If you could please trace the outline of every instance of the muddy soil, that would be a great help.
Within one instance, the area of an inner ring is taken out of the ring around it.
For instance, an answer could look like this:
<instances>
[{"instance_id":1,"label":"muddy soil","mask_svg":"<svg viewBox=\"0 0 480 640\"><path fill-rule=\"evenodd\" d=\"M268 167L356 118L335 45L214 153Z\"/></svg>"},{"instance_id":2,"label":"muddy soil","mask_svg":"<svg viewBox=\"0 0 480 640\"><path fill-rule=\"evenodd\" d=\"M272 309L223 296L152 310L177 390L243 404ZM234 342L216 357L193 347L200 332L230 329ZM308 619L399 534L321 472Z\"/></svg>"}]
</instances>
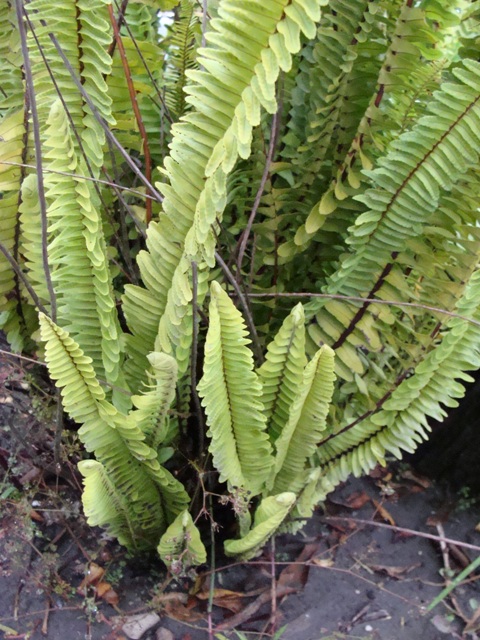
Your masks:
<instances>
[{"instance_id":1,"label":"muddy soil","mask_svg":"<svg viewBox=\"0 0 480 640\"><path fill-rule=\"evenodd\" d=\"M221 538L217 536L214 574L205 566L190 576L172 579L155 556L133 558L100 530L87 527L81 514L80 493L74 468L65 463L59 475L53 463L54 434L47 418L43 421L32 411L30 386L12 370L0 390L0 452L9 465L0 482L0 637L36 640L110 640L137 637L143 624L142 638L156 640L209 640L215 638L280 638L284 640L439 640L453 638L477 639L480 626L480 575L473 574L430 612L427 607L449 581L480 554L480 506L466 489L457 494L416 474L408 465L394 464L387 470L376 469L370 478L352 479L335 491L299 534L277 536L260 557L248 563L233 563L220 555ZM72 435L68 444L75 457L75 440ZM433 537L413 535L411 530ZM238 637L232 627L245 634Z\"/></svg>"}]
</instances>

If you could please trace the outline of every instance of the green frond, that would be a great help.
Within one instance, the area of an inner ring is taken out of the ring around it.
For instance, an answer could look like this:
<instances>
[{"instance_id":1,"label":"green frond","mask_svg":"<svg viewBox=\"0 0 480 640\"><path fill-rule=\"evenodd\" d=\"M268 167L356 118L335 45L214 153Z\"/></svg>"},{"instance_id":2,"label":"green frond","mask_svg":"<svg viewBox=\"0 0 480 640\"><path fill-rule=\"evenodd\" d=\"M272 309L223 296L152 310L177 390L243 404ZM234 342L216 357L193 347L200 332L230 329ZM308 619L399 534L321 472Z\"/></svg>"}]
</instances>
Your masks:
<instances>
[{"instance_id":1,"label":"green frond","mask_svg":"<svg viewBox=\"0 0 480 640\"><path fill-rule=\"evenodd\" d=\"M107 400L93 370L92 361L69 335L44 315L40 314L41 336L45 344L45 357L52 377L61 389L64 407L71 417L82 425L78 433L87 451L93 452L102 469L96 465L84 466L83 471L87 470L87 492L84 502L85 513L92 521L102 517L92 496L103 484L103 495L122 496L128 512L128 519L119 512L113 522L102 520L114 534L124 536L134 527L132 538L135 548L148 548L156 544L169 523L189 504L189 498L181 484L166 470L159 465L156 452L145 443L145 436L132 417L124 416Z\"/></svg>"},{"instance_id":2,"label":"green frond","mask_svg":"<svg viewBox=\"0 0 480 640\"><path fill-rule=\"evenodd\" d=\"M302 305L298 304L286 318L275 338L268 346L265 361L259 369L258 374L262 387L262 400L269 433L272 442L276 441L288 419L290 408L297 394L303 378L303 371L307 363L305 352L305 339L304 314Z\"/></svg>"},{"instance_id":3,"label":"green frond","mask_svg":"<svg viewBox=\"0 0 480 640\"><path fill-rule=\"evenodd\" d=\"M188 106L185 100L185 89L187 82L187 70L197 68L196 51L201 35L201 27L198 15L198 7L193 0L182 0L179 5L178 16L174 21L169 34L165 40L168 47L168 54L166 62L165 77L166 94L165 101L172 117L176 122L186 111Z\"/></svg>"},{"instance_id":4,"label":"green frond","mask_svg":"<svg viewBox=\"0 0 480 640\"><path fill-rule=\"evenodd\" d=\"M211 442L209 447L215 467L220 473L220 481L228 481L230 488L241 487L257 495L261 491L270 471L272 459L261 398L261 385L253 369L253 359L251 351L247 346L249 342L244 322L240 313L218 283L213 282L211 288L211 301L209 307L209 326L205 346L204 372L198 388L207 417Z\"/></svg>"},{"instance_id":5,"label":"green frond","mask_svg":"<svg viewBox=\"0 0 480 640\"><path fill-rule=\"evenodd\" d=\"M112 288L98 198L91 184L87 181L54 172L67 170L82 175L85 168L83 161L78 160L67 117L61 104L58 100L52 106L47 122L45 159L47 168L54 171L46 174L44 179L48 206L49 231L51 238L49 249L49 261L52 271L52 278L57 292L59 321L92 359L98 376L114 383L118 381L120 360L120 331Z\"/></svg>"},{"instance_id":6,"label":"green frond","mask_svg":"<svg viewBox=\"0 0 480 640\"><path fill-rule=\"evenodd\" d=\"M21 167L1 164L2 161L7 162L22 163L26 143L25 136L26 131L25 126L23 109L8 114L0 123L0 190L2 206L2 214L0 224L0 239L6 248L15 258L19 259L19 251L17 234L18 230L18 211L20 203L19 193L23 174ZM15 286L15 276L10 264L4 255L0 253L0 310L4 309L7 303L6 296Z\"/></svg>"},{"instance_id":7,"label":"green frond","mask_svg":"<svg viewBox=\"0 0 480 640\"><path fill-rule=\"evenodd\" d=\"M177 379L177 365L175 360L166 354L153 352L147 356L153 370L151 390L132 397L132 402L135 408L135 421L145 436L146 443L156 451L165 440L168 430L168 421L167 412L174 399Z\"/></svg>"},{"instance_id":8,"label":"green frond","mask_svg":"<svg viewBox=\"0 0 480 640\"><path fill-rule=\"evenodd\" d=\"M49 305L49 295L45 280L44 268L42 258L42 247L39 241L39 229L41 228L40 205L38 198L38 182L36 174L29 174L23 181L21 189L21 203L19 207L21 230L21 246L29 281L40 300L44 304Z\"/></svg>"},{"instance_id":9,"label":"green frond","mask_svg":"<svg viewBox=\"0 0 480 640\"><path fill-rule=\"evenodd\" d=\"M326 292L372 297L372 291L387 299L392 290L379 291L383 283L389 284L396 277L401 277L394 265L403 263L403 254L397 255L406 242L420 236L437 208L443 193L448 192L469 168L477 165L480 147L479 136L480 66L474 61L464 61L464 67L453 70L458 82L444 83L429 106L430 115L421 118L412 131L404 133L390 145L389 153L379 161L376 170L366 173L373 186L359 198L367 211L358 217L346 240L351 252L345 256L339 269L330 279ZM365 329L357 324L361 320L365 325L375 325L375 318L363 311L361 304L346 306L342 316L328 312L326 301L317 301L307 306L307 314L317 309L316 322L309 330L312 339L334 345L339 374L348 378L349 370L361 375L365 369L365 361L356 347L366 345L369 350L374 333L367 340L358 333ZM374 314L387 312L371 307L370 312ZM396 290L404 288L397 281ZM386 318L387 325L392 323Z\"/></svg>"},{"instance_id":10,"label":"green frond","mask_svg":"<svg viewBox=\"0 0 480 640\"><path fill-rule=\"evenodd\" d=\"M24 90L22 72L22 66L23 62L20 49L20 39L16 16L15 4L12 2L3 2L0 6L0 85L2 89L2 99L0 105L0 117L2 119L12 112L22 108L24 103Z\"/></svg>"},{"instance_id":11,"label":"green frond","mask_svg":"<svg viewBox=\"0 0 480 640\"><path fill-rule=\"evenodd\" d=\"M296 495L292 492L285 492L278 495L266 497L260 503L255 513L254 522L252 528L244 537L234 540L226 540L224 544L224 549L227 556L239 556L240 559L247 560L255 556L285 520L296 500Z\"/></svg>"},{"instance_id":12,"label":"green frond","mask_svg":"<svg viewBox=\"0 0 480 640\"><path fill-rule=\"evenodd\" d=\"M313 455L320 440L327 427L326 420L333 393L335 377L334 370L334 352L325 344L306 367L295 398L291 406L288 420L275 443L276 448L275 469L273 480L273 493L279 493L288 489L299 491L305 483L305 469L308 458Z\"/></svg>"},{"instance_id":13,"label":"green frond","mask_svg":"<svg viewBox=\"0 0 480 640\"><path fill-rule=\"evenodd\" d=\"M199 532L187 509L178 515L162 536L159 544L157 550L161 558L173 574L180 573L190 566L197 566L205 563L207 559L206 550L201 540Z\"/></svg>"},{"instance_id":14,"label":"green frond","mask_svg":"<svg viewBox=\"0 0 480 640\"><path fill-rule=\"evenodd\" d=\"M140 294L131 286L126 287L124 302L125 312L132 334L141 336L133 356L138 358L138 345L143 342L145 354L153 349L149 336L143 333L143 323L136 318L134 301L139 295L148 300L152 324L156 317L159 327L158 339L155 349L175 354L181 372L185 371L187 345L179 345L179 341L191 334L191 320L188 273L192 259L198 260L200 274L206 274L206 266L213 267L215 242L212 227L221 217L226 204L226 177L232 170L238 157L247 158L250 154L253 127L259 125L262 108L271 113L276 112L275 84L281 69L288 71L291 67L291 56L300 49L300 32L309 33L320 16L320 6L326 3L307 0L253 2L249 0L240 4L232 0L225 0L219 7L219 17L210 20L210 30L206 33L207 47L199 50L198 62L203 71L189 71L188 101L194 109L174 125L170 156L166 159L164 171L169 183L156 185L164 194L162 223L151 228L148 233L150 242L162 250L163 262L161 275L144 265L153 265L151 258L143 257L139 263L142 277L149 281L155 280L154 288ZM206 293L204 288L199 291L199 302ZM184 162L188 158L188 169Z\"/></svg>"},{"instance_id":15,"label":"green frond","mask_svg":"<svg viewBox=\"0 0 480 640\"><path fill-rule=\"evenodd\" d=\"M83 477L84 490L82 500L88 524L92 526L106 527L118 540L122 544L130 548L136 548L136 524L132 519L132 510L125 496L115 488L102 464L94 460L83 460L78 463L78 468Z\"/></svg>"},{"instance_id":16,"label":"green frond","mask_svg":"<svg viewBox=\"0 0 480 640\"><path fill-rule=\"evenodd\" d=\"M413 452L419 442L426 438L430 428L427 422L427 416L441 421L446 414L441 405L452 407L457 405L456 398L463 396L464 388L460 381L470 381L471 377L464 372L480 367L480 354L478 349L480 332L478 326L457 317L450 321L438 346L427 355L416 367L411 377L406 378L393 389L390 396L379 409L355 426L355 430L346 430L321 446L318 451L320 464L332 482L337 483L352 473L359 475L373 468L378 462L383 463L387 451L401 459L403 451ZM478 302L480 298L480 274L478 269L472 276L457 306L458 313L478 320Z\"/></svg>"}]
</instances>

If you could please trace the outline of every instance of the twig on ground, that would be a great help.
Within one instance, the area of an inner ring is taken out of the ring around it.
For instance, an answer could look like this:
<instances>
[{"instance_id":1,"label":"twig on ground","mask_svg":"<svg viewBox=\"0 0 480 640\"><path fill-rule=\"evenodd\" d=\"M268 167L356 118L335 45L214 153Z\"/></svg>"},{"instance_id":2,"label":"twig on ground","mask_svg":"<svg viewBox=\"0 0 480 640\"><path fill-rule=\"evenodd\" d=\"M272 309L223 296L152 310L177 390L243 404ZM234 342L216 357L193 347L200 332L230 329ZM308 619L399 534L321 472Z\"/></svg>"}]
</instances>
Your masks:
<instances>
[{"instance_id":1,"label":"twig on ground","mask_svg":"<svg viewBox=\"0 0 480 640\"><path fill-rule=\"evenodd\" d=\"M353 522L358 524L362 524L375 527L385 528L396 531L437 541L442 539L437 535L431 534L424 532L415 530L373 521L349 517L333 516L321 516L321 519L326 522L333 521ZM443 538L444 542L455 544L458 546L474 550L480 552L480 546L448 538Z\"/></svg>"}]
</instances>

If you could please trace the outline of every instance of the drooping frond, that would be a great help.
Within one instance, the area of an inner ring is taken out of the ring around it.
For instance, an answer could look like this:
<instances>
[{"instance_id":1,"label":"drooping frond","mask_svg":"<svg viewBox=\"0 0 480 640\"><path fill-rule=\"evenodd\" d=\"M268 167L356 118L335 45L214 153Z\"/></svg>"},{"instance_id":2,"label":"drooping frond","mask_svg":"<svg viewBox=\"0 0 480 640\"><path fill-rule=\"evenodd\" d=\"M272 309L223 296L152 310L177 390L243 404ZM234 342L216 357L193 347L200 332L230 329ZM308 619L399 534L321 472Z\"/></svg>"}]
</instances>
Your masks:
<instances>
[{"instance_id":1,"label":"drooping frond","mask_svg":"<svg viewBox=\"0 0 480 640\"><path fill-rule=\"evenodd\" d=\"M133 526L132 543L137 548L150 547L156 543L168 525L188 504L189 498L181 484L168 472L159 465L155 451L145 443L145 436L133 418L123 415L108 401L96 377L89 357L85 355L76 342L62 329L45 316L40 314L42 337L45 343L45 355L51 376L61 389L65 410L82 426L78 433L87 450L95 453L96 460L102 467L94 464L83 468L86 472L87 488L84 504L86 515L94 520L104 517L98 514L98 507L91 497L96 491L101 496L123 496L128 513L128 518L122 516L120 511L113 523L104 521L108 527L119 527L111 530L114 535L126 536Z\"/></svg>"},{"instance_id":2,"label":"drooping frond","mask_svg":"<svg viewBox=\"0 0 480 640\"><path fill-rule=\"evenodd\" d=\"M288 419L290 408L302 382L303 370L307 362L305 354L305 339L304 314L302 305L298 304L285 320L274 339L268 346L265 361L259 369L258 374L262 387L262 400L267 423L268 432L272 441L275 442L280 435Z\"/></svg>"},{"instance_id":3,"label":"drooping frond","mask_svg":"<svg viewBox=\"0 0 480 640\"><path fill-rule=\"evenodd\" d=\"M185 370L189 352L189 343L185 337L191 334L191 285L188 278L192 259L196 258L200 268L198 295L200 301L206 292L204 272L206 265L213 266L215 242L212 227L221 216L226 203L226 177L232 170L238 157L249 157L252 138L252 128L258 125L262 108L273 114L276 110L275 83L281 69L288 71L292 63L291 55L300 49L300 32L311 38L320 15L320 3L309 0L270 0L261 3L226 0L219 6L219 17L210 21L210 30L206 35L208 46L199 50L198 62L203 70L189 72L188 101L195 108L174 126L170 157L165 160L165 173L170 183L159 185L165 196L161 224L150 226L148 234L149 253L139 255L139 266L147 289L141 292L130 286L126 288L124 307L127 320L134 336L132 354L137 359L153 349L152 339L156 324L159 329L155 350L174 352L181 372ZM135 313L135 305L139 298L148 303L149 316L146 322ZM161 271L155 268L155 255L161 255L163 263ZM183 161L188 157L188 169Z\"/></svg>"},{"instance_id":4,"label":"drooping frond","mask_svg":"<svg viewBox=\"0 0 480 640\"><path fill-rule=\"evenodd\" d=\"M288 490L299 491L305 483L306 460L313 454L326 429L326 419L332 397L335 377L334 370L334 353L328 346L323 346L306 367L296 396L291 406L288 419L276 442L275 471L273 485L273 494Z\"/></svg>"},{"instance_id":5,"label":"drooping frond","mask_svg":"<svg viewBox=\"0 0 480 640\"><path fill-rule=\"evenodd\" d=\"M285 492L278 495L266 497L262 500L255 513L254 522L252 528L244 537L234 540L226 540L224 544L224 548L226 555L230 556L234 555L239 557L245 561L255 556L263 546L277 530L288 515L295 502L296 496L294 492Z\"/></svg>"},{"instance_id":6,"label":"drooping frond","mask_svg":"<svg viewBox=\"0 0 480 640\"><path fill-rule=\"evenodd\" d=\"M46 194L48 205L49 231L51 238L49 249L49 259L52 269L52 279L56 288L58 300L59 321L92 359L97 376L115 384L119 375L120 353L120 331L112 288L98 199L91 183L64 174L48 173L45 177ZM48 128L46 132L47 166L51 171L65 171L83 174L84 163L78 160L68 121L61 102L53 103L47 122ZM80 288L82 295L77 294Z\"/></svg>"},{"instance_id":7,"label":"drooping frond","mask_svg":"<svg viewBox=\"0 0 480 640\"><path fill-rule=\"evenodd\" d=\"M167 566L174 575L180 573L190 566L196 566L205 563L207 558L206 550L201 540L199 532L193 521L189 512L186 510L178 515L162 536L160 543L157 548L158 553Z\"/></svg>"},{"instance_id":8,"label":"drooping frond","mask_svg":"<svg viewBox=\"0 0 480 640\"><path fill-rule=\"evenodd\" d=\"M154 383L151 390L141 395L132 397L132 402L136 410L136 422L144 434L146 443L157 452L159 445L163 443L168 431L167 412L175 396L175 390L177 379L177 363L172 357L162 353L150 353L148 358L154 373L152 377Z\"/></svg>"},{"instance_id":9,"label":"drooping frond","mask_svg":"<svg viewBox=\"0 0 480 640\"><path fill-rule=\"evenodd\" d=\"M419 442L425 439L430 428L427 422L427 416L441 421L446 414L441 405L452 407L457 405L456 398L463 396L464 388L460 381L468 381L472 379L465 371L476 369L480 366L479 339L479 327L466 320L455 318L449 322L439 345L418 364L411 377L405 378L392 392L379 408L352 429L347 429L323 443L318 451L319 459L330 480L336 484L352 472L356 475L366 472L379 462L383 462L387 451L401 459L402 450L413 452ZM478 302L480 298L480 275L478 268L472 276L463 296L458 301L457 310L460 314L478 321Z\"/></svg>"},{"instance_id":10,"label":"drooping frond","mask_svg":"<svg viewBox=\"0 0 480 640\"><path fill-rule=\"evenodd\" d=\"M209 326L205 347L204 374L198 386L198 390L205 408L211 441L209 448L216 468L220 473L220 481L228 481L230 487L241 487L256 495L261 491L271 468L271 449L266 431L266 421L261 400L261 386L253 368L253 357L248 345L247 332L241 315L218 283L213 282L211 288L211 301L209 307Z\"/></svg>"},{"instance_id":11,"label":"drooping frond","mask_svg":"<svg viewBox=\"0 0 480 640\"><path fill-rule=\"evenodd\" d=\"M356 221L346 240L350 250L343 260L340 269L331 277L327 292L372 297L376 296L389 298L388 288L383 295L377 293L396 271L395 264L402 264L403 254L399 254L405 242L419 236L438 205L443 192L450 189L469 168L477 165L480 146L479 132L480 102L480 68L477 62L465 61L464 67L455 69L456 82L444 83L429 107L430 115L423 117L411 132L406 132L392 143L388 154L378 162L378 168L368 174L372 186L360 199L366 210ZM311 328L311 338L334 345L339 365L344 365L342 373L352 369L361 375L366 367L355 347L364 344L370 351L371 345L361 336L362 322L368 327L375 323L370 313L383 313L377 308L369 309L368 303L346 306L342 316L334 315L326 309L331 304L321 301L308 306L310 311L317 310L316 322Z\"/></svg>"}]
</instances>

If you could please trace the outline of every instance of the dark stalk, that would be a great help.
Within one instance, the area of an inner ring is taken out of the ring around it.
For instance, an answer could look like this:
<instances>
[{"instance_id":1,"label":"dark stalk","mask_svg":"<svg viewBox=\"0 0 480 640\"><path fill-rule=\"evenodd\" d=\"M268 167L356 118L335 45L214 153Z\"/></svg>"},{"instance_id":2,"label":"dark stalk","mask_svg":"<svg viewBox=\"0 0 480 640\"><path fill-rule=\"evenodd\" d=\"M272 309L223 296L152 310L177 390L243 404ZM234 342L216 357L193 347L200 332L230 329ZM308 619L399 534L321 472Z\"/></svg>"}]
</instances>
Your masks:
<instances>
[{"instance_id":1,"label":"dark stalk","mask_svg":"<svg viewBox=\"0 0 480 640\"><path fill-rule=\"evenodd\" d=\"M26 14L22 0L15 0L16 11L22 54L24 62L24 70L26 87L29 97L30 109L32 118L35 155L35 165L37 176L38 191L41 219L41 229L42 259L46 285L49 293L51 310L51 318L55 323L57 310L56 297L52 283L50 269L48 261L48 230L47 209L43 177L43 171L42 152L38 114L31 67L27 42L27 36L25 26L23 19Z\"/></svg>"},{"instance_id":2,"label":"dark stalk","mask_svg":"<svg viewBox=\"0 0 480 640\"><path fill-rule=\"evenodd\" d=\"M244 311L245 317L251 336L258 366L262 364L264 360L263 354L258 336L251 311L245 296L242 292L233 274L218 252L216 250L215 255L216 260L224 272L225 276L232 286L237 296Z\"/></svg>"},{"instance_id":3,"label":"dark stalk","mask_svg":"<svg viewBox=\"0 0 480 640\"><path fill-rule=\"evenodd\" d=\"M205 427L201 405L197 390L197 376L198 354L198 269L196 261L192 261L192 340L191 363L191 385L193 398L198 424L198 447L200 455L204 452L205 440Z\"/></svg>"},{"instance_id":4,"label":"dark stalk","mask_svg":"<svg viewBox=\"0 0 480 640\"><path fill-rule=\"evenodd\" d=\"M92 113L103 129L109 141L114 145L130 168L134 173L147 188L155 199L160 203L164 200L161 195L145 177L136 164L111 131L83 86L76 74L58 41L54 34L50 32L48 35L56 49L76 86L82 96L90 109Z\"/></svg>"},{"instance_id":5,"label":"dark stalk","mask_svg":"<svg viewBox=\"0 0 480 640\"><path fill-rule=\"evenodd\" d=\"M22 271L17 261L13 257L10 252L0 240L0 251L11 265L17 277L22 281L33 301L35 305L40 311L46 315L49 315L48 312L41 302L36 293L23 272Z\"/></svg>"}]
</instances>

